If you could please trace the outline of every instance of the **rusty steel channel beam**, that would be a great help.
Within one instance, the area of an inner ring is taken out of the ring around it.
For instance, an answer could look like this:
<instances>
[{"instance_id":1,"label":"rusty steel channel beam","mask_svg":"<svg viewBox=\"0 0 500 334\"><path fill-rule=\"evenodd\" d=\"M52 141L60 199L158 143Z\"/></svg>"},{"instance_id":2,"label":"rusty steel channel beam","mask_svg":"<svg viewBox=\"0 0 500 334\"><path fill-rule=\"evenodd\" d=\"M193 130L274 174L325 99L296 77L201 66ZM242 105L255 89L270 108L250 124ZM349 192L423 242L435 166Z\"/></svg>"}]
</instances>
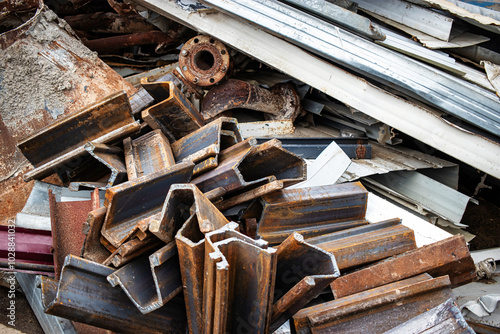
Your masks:
<instances>
[{"instance_id":1,"label":"rusty steel channel beam","mask_svg":"<svg viewBox=\"0 0 500 334\"><path fill-rule=\"evenodd\" d=\"M199 229L201 233L205 233L210 232L223 226L229 222L225 217L197 187L191 184L173 184L167 195L161 212L156 219L153 219L149 225L149 231L165 243L171 242L179 230L192 215L195 215L199 224Z\"/></svg>"},{"instance_id":2,"label":"rusty steel channel beam","mask_svg":"<svg viewBox=\"0 0 500 334\"><path fill-rule=\"evenodd\" d=\"M88 142L84 146L85 150L100 163L110 170L105 176L96 182L86 181L70 182L69 189L73 191L78 191L80 187L97 188L103 190L105 190L113 186L127 181L127 172L122 149L118 147L104 144ZM90 173L91 176L94 173Z\"/></svg>"},{"instance_id":3,"label":"rusty steel channel beam","mask_svg":"<svg viewBox=\"0 0 500 334\"><path fill-rule=\"evenodd\" d=\"M107 282L107 277L114 272L112 268L70 255L66 259L61 274L61 278L59 282L41 275L42 301L45 313L54 315L122 333L175 333L184 334L186 329L186 319L182 299L173 300L162 309L146 314L142 314L121 289L113 287Z\"/></svg>"},{"instance_id":4,"label":"rusty steel channel beam","mask_svg":"<svg viewBox=\"0 0 500 334\"><path fill-rule=\"evenodd\" d=\"M393 219L336 232L307 239L307 242L335 255L335 259L340 270L346 270L354 267L373 262L417 248L413 230L401 224L401 219Z\"/></svg>"},{"instance_id":5,"label":"rusty steel channel beam","mask_svg":"<svg viewBox=\"0 0 500 334\"><path fill-rule=\"evenodd\" d=\"M366 211L368 193L360 182L296 189L283 189L263 196L252 203L240 218L244 221L254 217L258 223L258 234L263 238L273 244L280 243L295 231L301 234L306 238L322 234L346 229L368 224L364 219Z\"/></svg>"},{"instance_id":6,"label":"rusty steel channel beam","mask_svg":"<svg viewBox=\"0 0 500 334\"><path fill-rule=\"evenodd\" d=\"M204 125L204 121L202 117L190 101L186 99L178 88L171 82L160 82L146 83L141 83L146 90L155 98L163 98L156 104L142 111L141 115L144 121L154 129L160 129L172 143L181 138L200 128ZM158 94L159 89L162 93Z\"/></svg>"},{"instance_id":7,"label":"rusty steel channel beam","mask_svg":"<svg viewBox=\"0 0 500 334\"><path fill-rule=\"evenodd\" d=\"M300 157L281 148L280 142L274 139L255 147L255 139L249 138L221 152L219 156L219 166L202 175L195 178L192 182L198 186L204 193L218 187L222 187L226 190L228 194L233 194L238 191L243 192L247 191L251 189L276 180L282 180L284 187L297 183L306 179L307 173L305 160Z\"/></svg>"},{"instance_id":8,"label":"rusty steel channel beam","mask_svg":"<svg viewBox=\"0 0 500 334\"><path fill-rule=\"evenodd\" d=\"M239 130L237 120L233 118L222 117L207 124L201 128L185 136L172 144L172 150L176 161L185 161L189 160L197 163L198 174L209 169L215 168L218 163L218 156L220 152L234 145L243 140Z\"/></svg>"},{"instance_id":9,"label":"rusty steel channel beam","mask_svg":"<svg viewBox=\"0 0 500 334\"><path fill-rule=\"evenodd\" d=\"M453 297L450 280L447 276L433 278L426 274L418 276L346 297L300 310L293 318L297 334L310 333L318 334L335 332L346 333L382 333L436 306Z\"/></svg>"},{"instance_id":10,"label":"rusty steel channel beam","mask_svg":"<svg viewBox=\"0 0 500 334\"><path fill-rule=\"evenodd\" d=\"M474 330L468 325L461 312L455 303L453 299L450 298L445 302L433 308L428 311L417 316L398 326L387 331L383 334L396 334L400 333L413 334L436 333L459 334L475 334Z\"/></svg>"},{"instance_id":11,"label":"rusty steel channel beam","mask_svg":"<svg viewBox=\"0 0 500 334\"><path fill-rule=\"evenodd\" d=\"M273 308L270 331L273 332L280 327L299 310L316 297L336 278L340 276L335 257L331 254L305 241L302 235L294 232L284 241L277 247L277 264Z\"/></svg>"},{"instance_id":12,"label":"rusty steel channel beam","mask_svg":"<svg viewBox=\"0 0 500 334\"><path fill-rule=\"evenodd\" d=\"M182 291L182 282L179 267L179 260L176 245L173 240L172 242L163 247L152 254L139 257L106 277L113 287L119 285L134 304L144 315L160 308Z\"/></svg>"},{"instance_id":13,"label":"rusty steel channel beam","mask_svg":"<svg viewBox=\"0 0 500 334\"><path fill-rule=\"evenodd\" d=\"M253 242L247 242L239 238L232 237L212 244L222 260L217 264L214 313L214 326L213 333L268 333L272 307L276 269L276 249L259 247Z\"/></svg>"},{"instance_id":14,"label":"rusty steel channel beam","mask_svg":"<svg viewBox=\"0 0 500 334\"><path fill-rule=\"evenodd\" d=\"M18 143L18 147L34 167L41 168L58 158L72 151L83 147L87 142L96 140L101 137L127 126L135 124L131 111L129 101L125 92L121 91L109 96L73 114L69 115L23 139ZM33 174L36 174L36 169L24 178L27 181L31 180ZM43 177L44 175L36 177Z\"/></svg>"},{"instance_id":15,"label":"rusty steel channel beam","mask_svg":"<svg viewBox=\"0 0 500 334\"><path fill-rule=\"evenodd\" d=\"M83 201L56 202L56 197L49 188L49 199L51 223L52 236L55 273L55 278L59 280L60 272L65 260L66 256L70 254L80 256L83 248L85 237L83 233L82 228L90 212L100 206L99 201L99 196L97 188L93 193L91 200Z\"/></svg>"},{"instance_id":16,"label":"rusty steel channel beam","mask_svg":"<svg viewBox=\"0 0 500 334\"><path fill-rule=\"evenodd\" d=\"M105 197L105 205L108 209L101 233L114 247L118 247L137 231L137 225L143 220L159 212L160 211L171 185L175 183L182 183L189 182L191 178L194 165L192 162L184 162L139 178L107 189Z\"/></svg>"},{"instance_id":17,"label":"rusty steel channel beam","mask_svg":"<svg viewBox=\"0 0 500 334\"><path fill-rule=\"evenodd\" d=\"M176 230L175 239L178 250L188 321L189 329L191 333L201 332L202 324L203 284L205 247L204 240L204 232L209 232L223 227L229 222L200 191L197 187L191 184L176 184L171 187L162 211L162 221L150 223L150 230L162 240L171 240L173 234Z\"/></svg>"},{"instance_id":18,"label":"rusty steel channel beam","mask_svg":"<svg viewBox=\"0 0 500 334\"><path fill-rule=\"evenodd\" d=\"M137 238L133 238L126 242L121 245L102 263L105 265L111 264L115 267L118 268L144 254L149 252L153 250L159 249L163 244L160 240L150 235L149 235L142 239Z\"/></svg>"},{"instance_id":19,"label":"rusty steel channel beam","mask_svg":"<svg viewBox=\"0 0 500 334\"><path fill-rule=\"evenodd\" d=\"M224 256L219 252L214 244L217 242L231 238L236 238L264 249L268 246L266 241L262 240L255 240L238 232L238 223L231 222L223 227L205 235L205 261L204 266L205 270L203 288L202 326L203 332L208 334L215 333L220 333L225 326L227 298L227 290L223 287L224 283L227 279L226 260Z\"/></svg>"},{"instance_id":20,"label":"rusty steel channel beam","mask_svg":"<svg viewBox=\"0 0 500 334\"><path fill-rule=\"evenodd\" d=\"M245 109L263 112L270 115L271 119L295 120L301 110L300 98L293 84L287 83L279 83L268 89L257 86L241 80L233 79L229 80L210 89L203 99L201 106L201 113L205 119L210 119L228 110L235 109Z\"/></svg>"},{"instance_id":21,"label":"rusty steel channel beam","mask_svg":"<svg viewBox=\"0 0 500 334\"><path fill-rule=\"evenodd\" d=\"M154 130L136 139L132 140L130 137L123 140L126 168L129 181L136 179L145 175L147 175L175 165L175 161L168 139L162 134L161 130Z\"/></svg>"},{"instance_id":22,"label":"rusty steel channel beam","mask_svg":"<svg viewBox=\"0 0 500 334\"><path fill-rule=\"evenodd\" d=\"M231 197L215 204L216 207L221 211L223 211L238 205L244 203L251 201L262 196L284 188L283 181L277 180L250 190L241 194Z\"/></svg>"},{"instance_id":23,"label":"rusty steel channel beam","mask_svg":"<svg viewBox=\"0 0 500 334\"><path fill-rule=\"evenodd\" d=\"M83 232L85 236L83 246L82 257L88 260L99 263L103 263L110 255L110 251L100 242L102 225L103 225L107 210L107 207L99 207L101 208L89 212L86 222L84 223Z\"/></svg>"},{"instance_id":24,"label":"rusty steel channel beam","mask_svg":"<svg viewBox=\"0 0 500 334\"><path fill-rule=\"evenodd\" d=\"M435 277L443 275L448 275L453 285L462 284L472 281L475 277L475 266L468 249L467 244L463 236L458 235L403 253L341 277L331 283L331 288L335 298L340 298L419 274L426 272Z\"/></svg>"},{"instance_id":25,"label":"rusty steel channel beam","mask_svg":"<svg viewBox=\"0 0 500 334\"><path fill-rule=\"evenodd\" d=\"M202 87L210 87L224 79L232 67L230 55L227 49L223 43L210 36L199 35L192 38L185 43L182 48L180 53L179 64L184 78L189 82Z\"/></svg>"}]
</instances>

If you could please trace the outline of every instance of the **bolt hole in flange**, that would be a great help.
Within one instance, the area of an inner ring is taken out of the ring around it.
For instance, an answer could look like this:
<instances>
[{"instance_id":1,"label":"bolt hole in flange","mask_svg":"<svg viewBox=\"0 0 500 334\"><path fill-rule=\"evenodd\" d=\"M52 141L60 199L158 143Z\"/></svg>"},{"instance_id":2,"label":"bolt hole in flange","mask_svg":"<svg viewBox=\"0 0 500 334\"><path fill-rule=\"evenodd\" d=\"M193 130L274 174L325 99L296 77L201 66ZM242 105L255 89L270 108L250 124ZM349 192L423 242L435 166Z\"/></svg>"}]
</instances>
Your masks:
<instances>
[{"instance_id":1,"label":"bolt hole in flange","mask_svg":"<svg viewBox=\"0 0 500 334\"><path fill-rule=\"evenodd\" d=\"M231 68L230 63L230 55L223 43L209 36L202 35L198 35L185 43L181 51L182 57L179 57L179 65L182 70L182 74L188 81L196 83L197 86L204 87L210 87L216 84L225 78Z\"/></svg>"}]
</instances>

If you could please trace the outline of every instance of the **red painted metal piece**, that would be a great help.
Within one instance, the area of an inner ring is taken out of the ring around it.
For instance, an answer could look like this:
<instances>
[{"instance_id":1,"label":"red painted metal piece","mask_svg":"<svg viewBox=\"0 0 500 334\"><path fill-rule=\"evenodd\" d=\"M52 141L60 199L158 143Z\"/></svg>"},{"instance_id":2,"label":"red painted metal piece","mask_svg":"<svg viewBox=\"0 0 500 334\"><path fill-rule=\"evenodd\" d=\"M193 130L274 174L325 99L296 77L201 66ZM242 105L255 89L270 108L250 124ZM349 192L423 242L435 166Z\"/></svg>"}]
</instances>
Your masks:
<instances>
[{"instance_id":1,"label":"red painted metal piece","mask_svg":"<svg viewBox=\"0 0 500 334\"><path fill-rule=\"evenodd\" d=\"M98 195L92 199L87 201L79 201L57 202L55 196L49 188L49 198L54 258L55 276L58 280L66 256L70 254L78 256L82 254L85 237L82 230L89 214L95 206L99 206L99 200Z\"/></svg>"}]
</instances>

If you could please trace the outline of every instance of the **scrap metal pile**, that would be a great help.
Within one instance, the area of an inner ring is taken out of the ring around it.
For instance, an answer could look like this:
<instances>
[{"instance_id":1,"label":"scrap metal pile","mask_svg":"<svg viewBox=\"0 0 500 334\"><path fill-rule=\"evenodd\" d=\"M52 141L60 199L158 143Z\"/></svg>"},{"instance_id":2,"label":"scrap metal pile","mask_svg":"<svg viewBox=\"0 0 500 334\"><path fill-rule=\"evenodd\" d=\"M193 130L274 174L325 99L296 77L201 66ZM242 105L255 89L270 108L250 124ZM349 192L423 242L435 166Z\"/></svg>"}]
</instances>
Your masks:
<instances>
[{"instance_id":1,"label":"scrap metal pile","mask_svg":"<svg viewBox=\"0 0 500 334\"><path fill-rule=\"evenodd\" d=\"M475 277L475 267L463 237L458 235L417 249L413 231L396 219L371 224L366 221L367 192L360 182L291 189L285 188L307 179L305 160L281 147L276 138L258 145L253 137L243 140L235 118L221 117L205 124L201 115L172 82L144 82L143 87L157 103L142 111L142 121L135 121L125 93L117 93L37 132L19 143L20 149L35 167L25 178L39 178L54 170L69 187L96 187L86 210L82 202L59 202L49 188L54 253L55 278L40 276L44 312L122 333L142 332L195 333L272 333L290 319L298 333L324 332L369 326L370 332L382 332L402 324L432 308L453 305L451 287L472 281ZM471 330L454 312L449 324L460 331ZM100 205L98 188L105 189L104 207ZM63 207L76 203L79 209ZM87 218L82 232L81 220ZM390 312L392 321L385 320Z\"/></svg>"},{"instance_id":2,"label":"scrap metal pile","mask_svg":"<svg viewBox=\"0 0 500 334\"><path fill-rule=\"evenodd\" d=\"M336 140L345 153L311 167L301 155L286 149L296 144L286 140L254 138L234 116L243 110L262 113L264 127L280 125L293 130L293 122L313 113L327 120L353 124L352 112L312 87L289 77L270 80L266 87L249 78L255 69L247 70L245 81L236 67L254 61L210 35L198 34L174 22L162 31L140 16L130 4L108 1L118 14L95 12L65 17L86 46L100 52L117 52L124 46L152 48L151 54L177 50L177 62L163 72L145 75L134 88L99 60L70 50L67 40L75 40L72 30L40 2L26 3L27 8L37 12L33 18L0 39L5 54L14 55L25 48L56 67L57 75L71 83L59 82L56 90L62 99L37 107L51 113L52 119L39 118L34 125L32 110L26 111L28 121L15 119L21 129L9 140L9 163L19 163L22 179L34 186L23 210L16 216L18 248L18 272L37 273L44 313L72 320L79 332L160 333L273 333L287 326L297 333L422 333L427 332L474 333L458 309L451 289L476 280L476 268L464 237L458 235L417 247L415 232L398 217L377 222L367 220L368 192L361 182L336 183L353 159L370 159L374 143L362 134ZM390 65L376 72L359 56L373 44L349 32L329 44L307 38L295 42L321 56L389 85L400 85L408 95L448 111L492 136L500 134L496 109L499 105L492 88L480 94L443 72L440 86L430 90L406 81L408 72L416 82L433 74L409 67L398 73ZM277 1L253 1L252 9L240 1L209 0L210 4L234 16L245 14L257 24L292 41L300 35L279 25L289 19L318 38L340 31L318 22L305 29L303 12L285 9ZM363 130L382 144L394 141L394 135L383 135L373 128L391 130L386 124L370 119ZM381 42L384 33L370 26L370 37ZM11 102L18 92L13 89L0 91ZM444 96L455 88L459 97L452 103ZM478 168L494 174L496 169L481 161ZM43 31L57 31L48 46ZM279 22L263 20L261 13L268 11ZM381 52L379 58L399 65L397 56L393 59ZM331 106L338 118L320 114ZM170 59L147 57L150 65ZM372 182L384 186L384 177L374 176ZM27 106L11 104L13 114ZM114 57L102 57L110 63L124 62ZM333 52L332 45L352 52ZM422 166L426 158L423 153L416 158ZM7 64L14 56L2 56ZM32 165L23 169L24 158ZM19 3L14 11L25 12ZM89 30L89 22L100 22ZM4 2L5 12L13 12ZM82 327L81 323L99 328Z\"/></svg>"}]
</instances>

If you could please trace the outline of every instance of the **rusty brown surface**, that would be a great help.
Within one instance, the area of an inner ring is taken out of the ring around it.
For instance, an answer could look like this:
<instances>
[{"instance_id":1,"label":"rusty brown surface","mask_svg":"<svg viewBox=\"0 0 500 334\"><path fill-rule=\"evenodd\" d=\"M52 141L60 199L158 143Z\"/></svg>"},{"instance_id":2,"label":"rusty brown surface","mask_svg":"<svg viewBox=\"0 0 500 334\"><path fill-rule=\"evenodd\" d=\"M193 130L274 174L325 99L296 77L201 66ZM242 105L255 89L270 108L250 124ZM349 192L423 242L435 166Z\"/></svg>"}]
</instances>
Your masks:
<instances>
[{"instance_id":1,"label":"rusty brown surface","mask_svg":"<svg viewBox=\"0 0 500 334\"><path fill-rule=\"evenodd\" d=\"M270 314L272 309L272 301L274 293L274 285L276 265L276 250L272 248L267 248L267 242L253 240L236 231L229 226L224 230L207 234L205 244L210 255L205 257L209 272L206 277L207 288L204 311L205 320L204 325L213 323L213 329L205 328L203 333L238 333L242 332L255 333L269 333ZM213 310L213 319L210 311Z\"/></svg>"},{"instance_id":2,"label":"rusty brown surface","mask_svg":"<svg viewBox=\"0 0 500 334\"><path fill-rule=\"evenodd\" d=\"M0 72L3 79L0 95L3 107L0 111L0 152L3 160L0 166L0 205L1 209L0 222L5 221L22 209L32 187L32 183L26 184L22 181L22 175L29 170L29 165L16 146L18 141L36 131L56 121L60 116L76 112L106 96L121 89L131 94L136 90L113 70L87 49L73 34L66 24L58 19L51 11L40 9L35 14L18 27L0 34ZM30 7L35 1L3 1L3 5L20 5ZM29 96L29 99L20 99L19 96Z\"/></svg>"},{"instance_id":3,"label":"rusty brown surface","mask_svg":"<svg viewBox=\"0 0 500 334\"><path fill-rule=\"evenodd\" d=\"M185 183L190 181L194 164L190 162L185 162L139 178L107 189L105 197L105 205L108 209L101 233L113 246L118 247L136 232L141 221L158 213L161 209L171 185L177 183Z\"/></svg>"},{"instance_id":4,"label":"rusty brown surface","mask_svg":"<svg viewBox=\"0 0 500 334\"><path fill-rule=\"evenodd\" d=\"M205 233L210 232L223 226L229 222L224 216L196 186L189 184L178 184L172 186L166 197L159 219L152 221L149 226L149 230L157 237L167 244L174 239L175 235L184 223L191 215L195 215L199 224L199 228L200 232Z\"/></svg>"},{"instance_id":5,"label":"rusty brown surface","mask_svg":"<svg viewBox=\"0 0 500 334\"><path fill-rule=\"evenodd\" d=\"M269 183L256 188L249 191L224 200L220 202L215 204L219 210L223 211L243 203L245 203L275 191L279 190L283 188L283 182L278 180L279 181L273 181Z\"/></svg>"},{"instance_id":6,"label":"rusty brown surface","mask_svg":"<svg viewBox=\"0 0 500 334\"><path fill-rule=\"evenodd\" d=\"M108 281L114 286L119 285L129 298L138 308L143 314L147 314L163 306L182 291L182 284L176 246L175 242L171 242L158 250L149 255L149 253L137 258L108 276Z\"/></svg>"},{"instance_id":7,"label":"rusty brown surface","mask_svg":"<svg viewBox=\"0 0 500 334\"><path fill-rule=\"evenodd\" d=\"M402 253L416 248L414 231L402 225L400 218L386 221L375 223L338 232L327 234L312 238L306 240L307 242L335 255L339 269L344 270L365 264L371 263L388 257Z\"/></svg>"},{"instance_id":8,"label":"rusty brown surface","mask_svg":"<svg viewBox=\"0 0 500 334\"><path fill-rule=\"evenodd\" d=\"M340 298L419 274L426 272L434 276L448 275L453 283L453 277L459 277L464 274L469 277L470 282L475 276L475 266L470 254L465 240L463 236L457 235L401 254L387 259L358 271L345 275L334 281L331 285L332 292L336 298Z\"/></svg>"},{"instance_id":9,"label":"rusty brown surface","mask_svg":"<svg viewBox=\"0 0 500 334\"><path fill-rule=\"evenodd\" d=\"M86 227L84 232L86 232L83 248L83 252L82 254L83 258L99 263L102 263L109 257L110 253L108 249L102 245L100 241L102 225L106 214L106 207L102 207L98 209L91 211L88 215L87 220L84 226Z\"/></svg>"},{"instance_id":10,"label":"rusty brown surface","mask_svg":"<svg viewBox=\"0 0 500 334\"><path fill-rule=\"evenodd\" d=\"M204 261L205 252L203 231L208 232L222 227L229 222L193 184L179 184L172 186L162 212L162 219L157 226L150 225L152 232L164 240L177 231L175 238L179 254L179 258L184 291L184 295L188 317L188 326L191 333L201 333L203 325L202 320L203 287Z\"/></svg>"},{"instance_id":11,"label":"rusty brown surface","mask_svg":"<svg viewBox=\"0 0 500 334\"><path fill-rule=\"evenodd\" d=\"M263 238L271 243L280 243L294 232L302 233L306 238L368 224L364 219L366 211L368 191L358 182L353 183L295 189L284 189L262 196L260 200L254 201L240 219L256 218L258 222L258 234Z\"/></svg>"},{"instance_id":12,"label":"rusty brown surface","mask_svg":"<svg viewBox=\"0 0 500 334\"><path fill-rule=\"evenodd\" d=\"M145 32L157 29L144 18L139 15L121 16L116 13L108 12L95 12L97 13L82 14L71 16L65 16L64 19L74 30L84 30L88 32L95 33L126 34Z\"/></svg>"},{"instance_id":13,"label":"rusty brown surface","mask_svg":"<svg viewBox=\"0 0 500 334\"><path fill-rule=\"evenodd\" d=\"M239 239L264 249L267 248L267 243L263 240L254 240L238 232L238 223L232 222L223 227L212 232L206 234L205 241L205 258L204 269L205 271L203 289L203 306L202 310L203 318L203 333L217 333L224 332L222 328L226 328L227 311L226 306L228 303L227 285L229 277L227 271L224 266L227 261L222 253L220 253L215 245L215 243L231 238Z\"/></svg>"},{"instance_id":14,"label":"rusty brown surface","mask_svg":"<svg viewBox=\"0 0 500 334\"><path fill-rule=\"evenodd\" d=\"M282 325L295 313L320 294L334 279L340 275L335 258L333 255L305 241L302 235L294 232L277 247L277 265L271 329L273 331L277 329Z\"/></svg>"},{"instance_id":15,"label":"rusty brown surface","mask_svg":"<svg viewBox=\"0 0 500 334\"><path fill-rule=\"evenodd\" d=\"M168 139L161 133L161 130L154 130L136 139L127 138L123 142L128 179L133 180L139 177L156 172L174 165L175 161Z\"/></svg>"},{"instance_id":16,"label":"rusty brown surface","mask_svg":"<svg viewBox=\"0 0 500 334\"><path fill-rule=\"evenodd\" d=\"M292 84L278 84L269 90L249 83L241 80L233 79L229 79L228 81L214 87L207 93L203 99L201 107L201 113L205 119L210 119L226 111L233 109L245 109L259 111L273 115L272 119L289 119L293 121L298 115L300 111L300 99L297 92Z\"/></svg>"},{"instance_id":17,"label":"rusty brown surface","mask_svg":"<svg viewBox=\"0 0 500 334\"><path fill-rule=\"evenodd\" d=\"M130 46L135 46L153 44L169 44L176 43L177 39L168 33L160 31L149 31L145 32L141 32L123 35L121 35L90 40L82 37L82 43L90 49L99 53L116 52Z\"/></svg>"},{"instance_id":18,"label":"rusty brown surface","mask_svg":"<svg viewBox=\"0 0 500 334\"><path fill-rule=\"evenodd\" d=\"M190 101L186 99L178 88L171 82L160 82L158 83L146 83L142 86L154 97L157 96L165 97L165 99L161 100L156 104L142 111L141 115L144 121L153 129L160 129L168 138L171 144L183 137L200 128L204 125L204 120ZM159 89L160 85L162 89L162 94L154 93Z\"/></svg>"},{"instance_id":19,"label":"rusty brown surface","mask_svg":"<svg viewBox=\"0 0 500 334\"><path fill-rule=\"evenodd\" d=\"M81 255L85 239L82 229L90 212L92 211L94 206L99 203L99 199L83 201L57 202L55 196L49 188L49 198L51 221L52 238L53 242L55 278L59 279L60 275L66 256L70 254L78 256Z\"/></svg>"},{"instance_id":20,"label":"rusty brown surface","mask_svg":"<svg viewBox=\"0 0 500 334\"><path fill-rule=\"evenodd\" d=\"M350 333L364 332L369 333L382 333L444 302L452 297L451 284L447 276L432 278L427 275L422 275L339 299L307 308L300 311L293 317L297 333L329 333L333 332Z\"/></svg>"},{"instance_id":21,"label":"rusty brown surface","mask_svg":"<svg viewBox=\"0 0 500 334\"><path fill-rule=\"evenodd\" d=\"M230 70L231 62L229 53L224 44L210 36L199 35L186 42L182 48L179 57L179 63L183 76L189 81L199 86L205 87L209 87L217 83L223 79Z\"/></svg>"},{"instance_id":22,"label":"rusty brown surface","mask_svg":"<svg viewBox=\"0 0 500 334\"><path fill-rule=\"evenodd\" d=\"M21 140L18 144L20 150L33 166L38 167L57 157L104 135L134 122L132 115L128 98L125 92L121 91L113 94L75 113L61 119L43 128Z\"/></svg>"},{"instance_id":23,"label":"rusty brown surface","mask_svg":"<svg viewBox=\"0 0 500 334\"><path fill-rule=\"evenodd\" d=\"M244 192L276 180L282 180L284 187L301 181L306 178L306 169L305 160L298 156L281 148L279 140L271 140L255 147L255 139L250 138L242 142L236 144L221 152L219 156L219 166L195 178L192 182L198 186L203 192L207 192L217 187L223 187L230 194L236 192Z\"/></svg>"},{"instance_id":24,"label":"rusty brown surface","mask_svg":"<svg viewBox=\"0 0 500 334\"><path fill-rule=\"evenodd\" d=\"M243 140L238 128L238 123L235 118L222 117L205 125L199 129L178 140L172 144L172 150L176 160L181 161L189 160L197 163L202 162L211 157L216 157L222 151L234 145ZM228 139L228 133L232 134L231 139Z\"/></svg>"},{"instance_id":25,"label":"rusty brown surface","mask_svg":"<svg viewBox=\"0 0 500 334\"><path fill-rule=\"evenodd\" d=\"M66 259L62 272L60 281L41 277L42 303L46 313L78 321L122 333L176 333L183 334L187 330L185 325L186 319L182 299L177 299L168 304L160 311L159 310L146 314L142 314L120 289L112 287L106 279L114 270L106 266L70 255Z\"/></svg>"},{"instance_id":26,"label":"rusty brown surface","mask_svg":"<svg viewBox=\"0 0 500 334\"><path fill-rule=\"evenodd\" d=\"M277 301L273 305L270 329L271 332L275 331L296 313L325 290L325 289L336 277L336 275L316 275L305 277L288 291Z\"/></svg>"}]
</instances>

